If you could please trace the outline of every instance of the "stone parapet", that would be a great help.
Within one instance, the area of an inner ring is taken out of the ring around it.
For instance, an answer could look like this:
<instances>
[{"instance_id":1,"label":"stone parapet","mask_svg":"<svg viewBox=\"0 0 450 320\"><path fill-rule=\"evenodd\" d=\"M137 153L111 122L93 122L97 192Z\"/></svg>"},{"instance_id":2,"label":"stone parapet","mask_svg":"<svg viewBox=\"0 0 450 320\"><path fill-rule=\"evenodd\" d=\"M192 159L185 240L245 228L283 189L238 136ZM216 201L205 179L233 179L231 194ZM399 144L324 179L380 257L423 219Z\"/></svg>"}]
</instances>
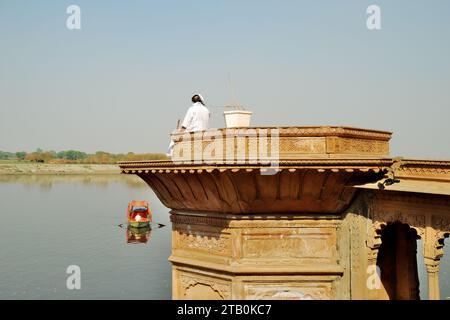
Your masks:
<instances>
[{"instance_id":1,"label":"stone parapet","mask_svg":"<svg viewBox=\"0 0 450 320\"><path fill-rule=\"evenodd\" d=\"M218 129L204 131L193 133L172 133L172 138L175 143L172 160L179 163L231 163L235 162L248 163L256 163L291 160L309 158L362 158L385 157L389 155L389 141L391 137L391 132L347 127L324 126L320 127L281 127Z\"/></svg>"}]
</instances>

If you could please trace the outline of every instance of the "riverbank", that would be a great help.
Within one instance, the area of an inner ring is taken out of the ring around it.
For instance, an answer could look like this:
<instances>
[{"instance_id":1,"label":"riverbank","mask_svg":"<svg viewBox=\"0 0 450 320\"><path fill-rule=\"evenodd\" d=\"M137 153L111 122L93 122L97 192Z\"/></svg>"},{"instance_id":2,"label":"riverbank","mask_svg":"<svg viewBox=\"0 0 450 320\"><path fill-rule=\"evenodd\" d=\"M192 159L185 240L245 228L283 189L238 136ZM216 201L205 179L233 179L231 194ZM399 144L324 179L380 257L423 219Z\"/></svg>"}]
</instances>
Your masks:
<instances>
[{"instance_id":1,"label":"riverbank","mask_svg":"<svg viewBox=\"0 0 450 320\"><path fill-rule=\"evenodd\" d=\"M56 164L34 163L0 163L0 175L72 175L82 175L103 174L101 175L110 174L120 174L120 169L117 165L109 164Z\"/></svg>"}]
</instances>

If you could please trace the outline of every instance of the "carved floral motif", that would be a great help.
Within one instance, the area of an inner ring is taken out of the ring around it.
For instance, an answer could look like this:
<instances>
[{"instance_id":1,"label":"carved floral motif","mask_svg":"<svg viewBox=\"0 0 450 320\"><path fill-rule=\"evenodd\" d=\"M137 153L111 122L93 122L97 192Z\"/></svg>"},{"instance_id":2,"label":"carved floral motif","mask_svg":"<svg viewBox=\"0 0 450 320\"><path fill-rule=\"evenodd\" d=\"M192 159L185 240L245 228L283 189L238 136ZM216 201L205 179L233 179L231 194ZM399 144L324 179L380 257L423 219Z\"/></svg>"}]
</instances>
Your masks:
<instances>
[{"instance_id":1,"label":"carved floral motif","mask_svg":"<svg viewBox=\"0 0 450 320\"><path fill-rule=\"evenodd\" d=\"M225 238L220 236L216 236L198 235L180 232L177 235L178 247L181 248L195 249L207 251L211 253L215 253L222 254L226 252L228 245L229 241Z\"/></svg>"},{"instance_id":2,"label":"carved floral motif","mask_svg":"<svg viewBox=\"0 0 450 320\"><path fill-rule=\"evenodd\" d=\"M276 300L280 299L285 300L327 300L331 299L331 289L328 287L312 286L314 287L304 286L276 287L265 285L267 286L247 286L246 291L246 296L251 299L259 300L266 299Z\"/></svg>"}]
</instances>

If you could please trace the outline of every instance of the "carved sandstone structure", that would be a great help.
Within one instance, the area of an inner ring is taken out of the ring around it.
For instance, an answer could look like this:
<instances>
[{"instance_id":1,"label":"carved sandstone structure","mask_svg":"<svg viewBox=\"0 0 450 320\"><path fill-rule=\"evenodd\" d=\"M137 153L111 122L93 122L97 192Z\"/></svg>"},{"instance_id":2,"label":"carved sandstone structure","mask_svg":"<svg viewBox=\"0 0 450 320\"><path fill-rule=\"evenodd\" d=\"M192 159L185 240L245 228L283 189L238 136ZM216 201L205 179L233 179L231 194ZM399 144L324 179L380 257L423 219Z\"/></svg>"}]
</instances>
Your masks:
<instances>
[{"instance_id":1,"label":"carved sandstone structure","mask_svg":"<svg viewBox=\"0 0 450 320\"><path fill-rule=\"evenodd\" d=\"M419 299L416 250L422 250L428 274L430 299L439 299L439 261L443 254L443 242L450 232L450 162L401 159L389 157L390 132L343 127L276 127L268 128L224 129L193 134L176 134L173 161L120 162L122 173L137 175L147 182L165 206L171 208L172 234L173 299ZM423 248L416 248L418 238L423 240ZM378 266L380 277L375 274Z\"/></svg>"}]
</instances>

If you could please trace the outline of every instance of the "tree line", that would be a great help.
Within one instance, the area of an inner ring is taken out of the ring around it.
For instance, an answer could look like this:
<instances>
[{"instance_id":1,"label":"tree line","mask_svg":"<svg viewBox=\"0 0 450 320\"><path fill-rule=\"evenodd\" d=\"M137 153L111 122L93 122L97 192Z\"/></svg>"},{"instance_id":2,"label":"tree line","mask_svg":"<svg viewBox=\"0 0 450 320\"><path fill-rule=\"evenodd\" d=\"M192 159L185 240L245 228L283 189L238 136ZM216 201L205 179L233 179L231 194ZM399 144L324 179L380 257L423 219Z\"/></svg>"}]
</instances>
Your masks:
<instances>
[{"instance_id":1,"label":"tree line","mask_svg":"<svg viewBox=\"0 0 450 320\"><path fill-rule=\"evenodd\" d=\"M102 151L98 151L92 154L87 153L75 150L70 150L55 152L57 151L45 151L38 148L35 152L29 152L23 151L12 153L13 152L0 151L0 160L11 160L27 162L50 163L71 163L94 164L112 164L121 161L159 160L167 159L166 154L154 153L150 153L138 154L130 152L125 154L115 154Z\"/></svg>"}]
</instances>

